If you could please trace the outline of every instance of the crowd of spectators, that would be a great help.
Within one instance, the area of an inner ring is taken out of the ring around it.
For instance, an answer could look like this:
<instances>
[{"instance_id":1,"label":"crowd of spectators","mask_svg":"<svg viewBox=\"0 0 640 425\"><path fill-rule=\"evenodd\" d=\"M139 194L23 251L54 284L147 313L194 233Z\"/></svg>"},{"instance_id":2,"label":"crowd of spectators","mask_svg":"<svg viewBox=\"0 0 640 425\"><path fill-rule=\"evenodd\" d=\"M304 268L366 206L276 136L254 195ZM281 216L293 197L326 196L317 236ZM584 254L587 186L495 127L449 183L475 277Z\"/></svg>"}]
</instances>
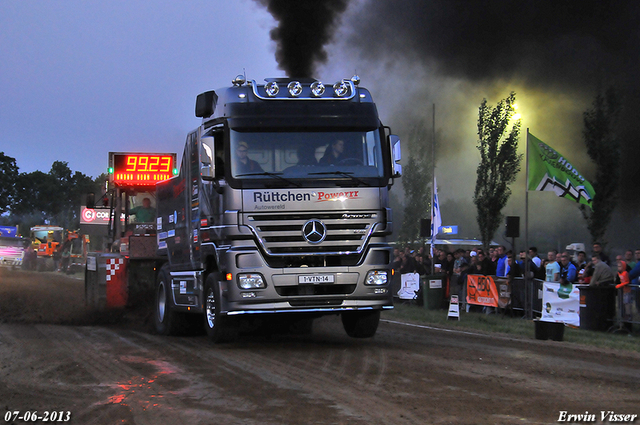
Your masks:
<instances>
[{"instance_id":1,"label":"crowd of spectators","mask_svg":"<svg viewBox=\"0 0 640 425\"><path fill-rule=\"evenodd\" d=\"M524 276L527 267L531 277L550 282L589 284L591 286L615 286L623 290L625 304L632 303L634 289L636 293L635 299L638 310L640 310L640 292L637 287L640 276L640 249L626 251L624 255L620 255L612 262L600 243L594 243L590 257L583 250L575 253L559 252L554 249L547 251L545 259L540 255L536 247L530 247L528 252L521 251L517 254L503 246L491 247L486 251L482 248L449 250L436 248L432 259L428 248L422 246L415 250L409 247L395 248L393 267L396 275L407 273L429 274L434 273L444 273L448 278L451 293L461 293L461 289L466 283L466 276L470 274L491 275L506 278L510 280Z\"/></svg>"}]
</instances>

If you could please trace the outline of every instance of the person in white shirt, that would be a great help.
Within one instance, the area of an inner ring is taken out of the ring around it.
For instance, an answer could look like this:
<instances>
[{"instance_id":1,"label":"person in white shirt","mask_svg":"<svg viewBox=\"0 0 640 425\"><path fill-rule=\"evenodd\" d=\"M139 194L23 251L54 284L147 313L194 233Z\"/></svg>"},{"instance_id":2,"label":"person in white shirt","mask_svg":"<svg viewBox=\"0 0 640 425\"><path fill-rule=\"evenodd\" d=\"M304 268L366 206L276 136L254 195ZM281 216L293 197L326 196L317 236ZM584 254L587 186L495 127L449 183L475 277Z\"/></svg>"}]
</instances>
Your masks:
<instances>
[{"instance_id":1,"label":"person in white shirt","mask_svg":"<svg viewBox=\"0 0 640 425\"><path fill-rule=\"evenodd\" d=\"M539 268L541 264L541 260L538 256L538 251L536 247L530 247L529 250L529 254L533 263L535 264L535 266Z\"/></svg>"}]
</instances>

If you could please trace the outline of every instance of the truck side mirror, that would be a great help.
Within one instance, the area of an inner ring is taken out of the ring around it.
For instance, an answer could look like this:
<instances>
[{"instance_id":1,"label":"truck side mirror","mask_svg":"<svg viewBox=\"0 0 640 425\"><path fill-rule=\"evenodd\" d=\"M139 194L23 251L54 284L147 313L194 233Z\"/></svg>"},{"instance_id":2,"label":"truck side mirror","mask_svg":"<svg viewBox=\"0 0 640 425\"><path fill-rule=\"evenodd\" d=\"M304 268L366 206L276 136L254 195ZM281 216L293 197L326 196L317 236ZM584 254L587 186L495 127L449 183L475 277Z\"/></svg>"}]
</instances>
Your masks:
<instances>
[{"instance_id":1,"label":"truck side mirror","mask_svg":"<svg viewBox=\"0 0 640 425\"><path fill-rule=\"evenodd\" d=\"M208 118L214 113L217 103L218 97L215 91L208 91L198 95L196 101L195 113L196 117L204 118Z\"/></svg>"},{"instance_id":2,"label":"truck side mirror","mask_svg":"<svg viewBox=\"0 0 640 425\"><path fill-rule=\"evenodd\" d=\"M393 173L392 177L397 178L401 177L402 173L402 167L400 163L401 157L401 147L400 138L396 135L389 135L388 137L389 143L391 147L392 153L392 161Z\"/></svg>"},{"instance_id":3,"label":"truck side mirror","mask_svg":"<svg viewBox=\"0 0 640 425\"><path fill-rule=\"evenodd\" d=\"M212 148L214 144L214 137L203 137L201 140L200 165L200 172L202 180L214 180L215 174L215 168L214 153Z\"/></svg>"}]
</instances>

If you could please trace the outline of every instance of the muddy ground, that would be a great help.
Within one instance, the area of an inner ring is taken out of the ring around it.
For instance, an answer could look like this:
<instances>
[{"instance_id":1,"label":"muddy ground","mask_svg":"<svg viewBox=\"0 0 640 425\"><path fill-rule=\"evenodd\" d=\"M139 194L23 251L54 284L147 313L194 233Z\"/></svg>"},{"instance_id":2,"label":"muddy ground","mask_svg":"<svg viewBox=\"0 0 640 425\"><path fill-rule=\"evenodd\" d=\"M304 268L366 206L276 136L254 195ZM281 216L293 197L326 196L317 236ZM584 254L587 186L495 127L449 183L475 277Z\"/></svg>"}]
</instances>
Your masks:
<instances>
[{"instance_id":1,"label":"muddy ground","mask_svg":"<svg viewBox=\"0 0 640 425\"><path fill-rule=\"evenodd\" d=\"M533 424L572 423L602 423L602 413L640 415L640 354L590 348L564 342L542 341L438 329L383 320L375 338L362 340L347 338L336 315L317 320L311 335L274 334L241 336L234 344L214 346L201 333L186 337L161 337L149 331L147 312L127 310L111 316L84 310L84 283L80 277L0 270L0 422L26 424L25 412L38 411L40 416L53 414L74 424L510 424ZM583 419L569 416L588 415Z\"/></svg>"}]
</instances>

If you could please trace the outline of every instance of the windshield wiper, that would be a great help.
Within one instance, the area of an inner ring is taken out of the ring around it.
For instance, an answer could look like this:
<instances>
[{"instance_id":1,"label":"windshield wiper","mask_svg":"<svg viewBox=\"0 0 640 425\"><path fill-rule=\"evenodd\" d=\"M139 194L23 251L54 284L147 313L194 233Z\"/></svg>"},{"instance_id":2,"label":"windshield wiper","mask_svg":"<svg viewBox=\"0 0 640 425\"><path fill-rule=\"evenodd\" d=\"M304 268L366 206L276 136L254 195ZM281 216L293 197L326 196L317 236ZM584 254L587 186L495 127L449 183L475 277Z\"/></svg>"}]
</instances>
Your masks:
<instances>
[{"instance_id":1,"label":"windshield wiper","mask_svg":"<svg viewBox=\"0 0 640 425\"><path fill-rule=\"evenodd\" d=\"M256 173L251 173L239 174L234 177L253 176L265 176L274 177L297 187L301 187L301 184L297 183L294 182L281 176L283 174L281 173L263 172L260 172Z\"/></svg>"},{"instance_id":2,"label":"windshield wiper","mask_svg":"<svg viewBox=\"0 0 640 425\"><path fill-rule=\"evenodd\" d=\"M354 173L352 172L336 171L332 171L330 172L323 172L307 173L310 175L338 175L349 178L353 181L359 184L366 185L364 186L369 186L371 185L362 180L352 175Z\"/></svg>"}]
</instances>

